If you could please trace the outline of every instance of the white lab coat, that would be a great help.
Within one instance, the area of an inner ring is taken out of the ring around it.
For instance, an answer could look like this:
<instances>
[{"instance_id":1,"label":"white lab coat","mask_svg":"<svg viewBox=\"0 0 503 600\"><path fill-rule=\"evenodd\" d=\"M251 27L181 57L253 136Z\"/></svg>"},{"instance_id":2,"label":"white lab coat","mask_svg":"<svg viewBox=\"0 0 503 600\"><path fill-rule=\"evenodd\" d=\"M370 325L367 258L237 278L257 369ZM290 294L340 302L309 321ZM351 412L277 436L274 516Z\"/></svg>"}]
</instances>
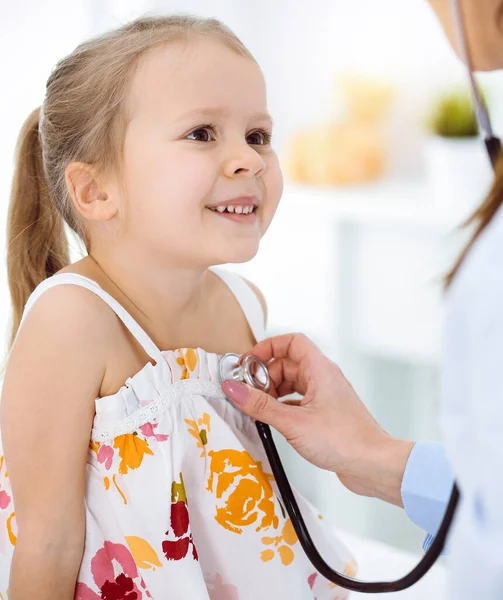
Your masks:
<instances>
[{"instance_id":1,"label":"white lab coat","mask_svg":"<svg viewBox=\"0 0 503 600\"><path fill-rule=\"evenodd\" d=\"M449 544L449 561L450 596L451 600L490 600L503 599L503 206L473 247L448 294L444 358L442 424L448 455L454 469L462 497Z\"/></svg>"}]
</instances>

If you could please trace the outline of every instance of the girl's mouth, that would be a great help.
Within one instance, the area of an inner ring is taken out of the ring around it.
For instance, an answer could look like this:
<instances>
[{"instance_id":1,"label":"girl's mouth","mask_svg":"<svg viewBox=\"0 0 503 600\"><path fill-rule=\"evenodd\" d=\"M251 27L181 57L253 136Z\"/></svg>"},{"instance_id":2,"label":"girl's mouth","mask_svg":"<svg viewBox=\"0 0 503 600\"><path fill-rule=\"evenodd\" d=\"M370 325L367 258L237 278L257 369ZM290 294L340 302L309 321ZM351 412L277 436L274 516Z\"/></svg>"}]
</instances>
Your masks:
<instances>
[{"instance_id":1,"label":"girl's mouth","mask_svg":"<svg viewBox=\"0 0 503 600\"><path fill-rule=\"evenodd\" d=\"M224 205L212 207L206 207L218 217L223 217L229 220L240 223L254 223L257 219L257 205L253 204L247 205Z\"/></svg>"}]
</instances>

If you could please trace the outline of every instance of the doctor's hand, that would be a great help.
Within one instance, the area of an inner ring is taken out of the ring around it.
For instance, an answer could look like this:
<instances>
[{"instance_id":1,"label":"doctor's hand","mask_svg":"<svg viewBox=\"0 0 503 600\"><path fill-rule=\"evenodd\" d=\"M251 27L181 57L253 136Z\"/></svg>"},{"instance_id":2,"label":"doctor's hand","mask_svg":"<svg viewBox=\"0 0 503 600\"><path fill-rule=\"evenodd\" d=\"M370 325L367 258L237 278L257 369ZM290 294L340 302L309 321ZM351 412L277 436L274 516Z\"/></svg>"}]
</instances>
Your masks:
<instances>
[{"instance_id":1,"label":"doctor's hand","mask_svg":"<svg viewBox=\"0 0 503 600\"><path fill-rule=\"evenodd\" d=\"M224 392L237 407L250 416L270 425L280 432L298 453L318 467L335 472L341 481L349 490L360 495L375 497L402 507L401 484L405 468L413 443L392 438L383 430L364 405L338 366L324 355L311 340L301 334L287 334L264 340L240 359L252 354L267 363L271 381L269 394L233 380L227 380L222 385ZM297 392L302 396L302 400L281 402L277 399Z\"/></svg>"}]
</instances>

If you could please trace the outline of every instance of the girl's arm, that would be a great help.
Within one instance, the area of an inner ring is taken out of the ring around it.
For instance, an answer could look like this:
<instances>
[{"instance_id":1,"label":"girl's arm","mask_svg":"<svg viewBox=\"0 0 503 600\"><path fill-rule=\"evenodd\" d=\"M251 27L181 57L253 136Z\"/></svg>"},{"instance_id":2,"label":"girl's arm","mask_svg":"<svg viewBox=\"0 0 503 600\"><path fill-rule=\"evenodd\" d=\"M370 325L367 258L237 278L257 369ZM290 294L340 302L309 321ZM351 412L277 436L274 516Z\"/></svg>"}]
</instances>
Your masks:
<instances>
[{"instance_id":1,"label":"girl's arm","mask_svg":"<svg viewBox=\"0 0 503 600\"><path fill-rule=\"evenodd\" d=\"M104 376L110 336L111 313L100 299L87 290L69 285L50 288L39 298L26 318L10 355L2 393L0 422L6 463L12 488L18 533L10 574L9 600L72 599L84 548L85 528L85 513L84 504L87 456L95 402Z\"/></svg>"}]
</instances>

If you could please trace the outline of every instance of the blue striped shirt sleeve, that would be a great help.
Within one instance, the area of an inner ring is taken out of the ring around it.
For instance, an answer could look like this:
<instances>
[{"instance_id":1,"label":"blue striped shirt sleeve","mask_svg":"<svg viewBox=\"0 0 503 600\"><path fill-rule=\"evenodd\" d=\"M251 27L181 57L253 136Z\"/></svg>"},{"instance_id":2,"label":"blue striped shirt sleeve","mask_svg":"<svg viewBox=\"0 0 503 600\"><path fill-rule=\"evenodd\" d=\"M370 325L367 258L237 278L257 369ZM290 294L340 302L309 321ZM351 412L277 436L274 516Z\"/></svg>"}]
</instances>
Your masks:
<instances>
[{"instance_id":1,"label":"blue striped shirt sleeve","mask_svg":"<svg viewBox=\"0 0 503 600\"><path fill-rule=\"evenodd\" d=\"M402 482L401 492L404 508L410 520L428 533L423 545L424 551L429 548L440 525L451 493L454 480L453 471L446 456L444 444L437 442L420 441L415 444L408 459Z\"/></svg>"}]
</instances>

